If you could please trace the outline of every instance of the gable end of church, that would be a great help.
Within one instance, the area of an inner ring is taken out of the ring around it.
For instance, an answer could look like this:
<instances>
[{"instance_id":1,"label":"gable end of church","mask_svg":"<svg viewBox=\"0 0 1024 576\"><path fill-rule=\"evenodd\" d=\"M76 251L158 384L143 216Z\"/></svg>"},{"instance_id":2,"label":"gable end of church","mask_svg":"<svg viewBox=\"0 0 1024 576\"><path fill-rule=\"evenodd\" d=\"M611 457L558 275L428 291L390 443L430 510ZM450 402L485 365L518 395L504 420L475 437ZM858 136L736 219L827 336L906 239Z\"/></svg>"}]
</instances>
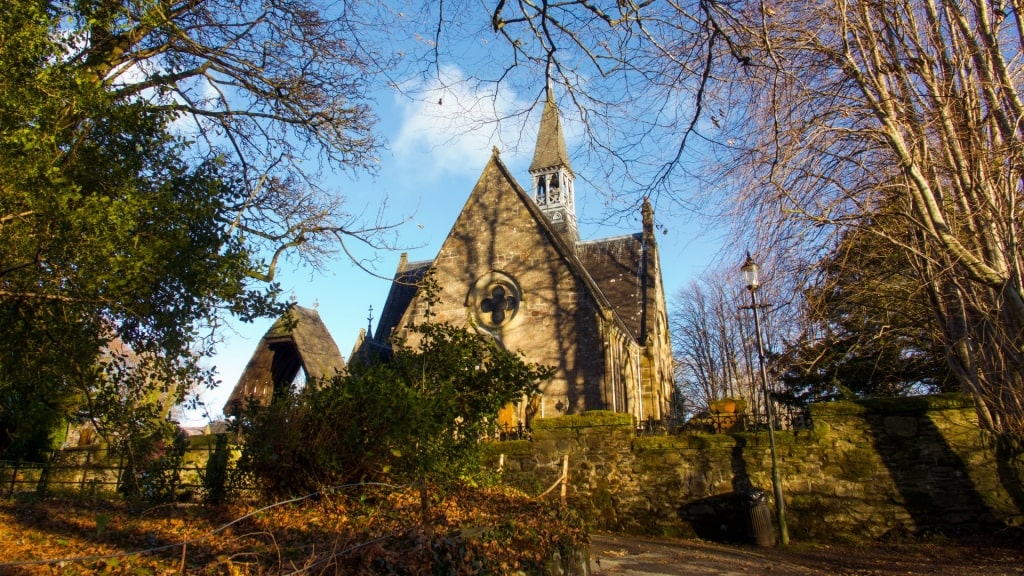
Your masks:
<instances>
[{"instance_id":1,"label":"gable end of church","mask_svg":"<svg viewBox=\"0 0 1024 576\"><path fill-rule=\"evenodd\" d=\"M550 98L544 110L530 174L531 192L519 185L495 150L434 259L411 265L403 254L375 333L359 352L366 355L371 347L386 349L390 337L426 317L415 285L431 269L439 288L440 303L432 310L435 320L464 326L508 349L521 352L525 360L555 367L555 377L541 384L539 396L524 399L501 414L503 424L527 424L534 418L601 409L634 414L637 420L668 418L672 388L671 351L667 336L657 330L665 313L656 245L650 232L654 214L646 200L643 209L644 228L640 233L614 238L580 242L576 225L574 180L556 107Z\"/></svg>"}]
</instances>

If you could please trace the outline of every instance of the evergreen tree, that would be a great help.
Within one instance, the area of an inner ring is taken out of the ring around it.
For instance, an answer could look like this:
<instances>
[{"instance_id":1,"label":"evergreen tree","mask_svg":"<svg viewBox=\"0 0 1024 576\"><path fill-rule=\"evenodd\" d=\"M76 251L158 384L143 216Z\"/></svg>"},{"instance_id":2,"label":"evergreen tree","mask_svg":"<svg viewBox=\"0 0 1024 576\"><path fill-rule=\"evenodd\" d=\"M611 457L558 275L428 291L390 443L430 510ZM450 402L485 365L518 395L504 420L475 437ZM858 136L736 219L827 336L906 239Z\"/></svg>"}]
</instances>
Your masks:
<instances>
[{"instance_id":1,"label":"evergreen tree","mask_svg":"<svg viewBox=\"0 0 1024 576\"><path fill-rule=\"evenodd\" d=\"M928 295L921 287L914 267L904 252L893 251L868 228L857 228L847 233L836 248L818 264L817 283L804 294L806 328L799 342L789 348L780 364L787 369L781 376L786 388L781 397L787 402L794 403L854 396L889 396L955 390L958 385L945 360L935 316L929 306ZM880 213L873 226L884 227L894 236L898 220Z\"/></svg>"}]
</instances>

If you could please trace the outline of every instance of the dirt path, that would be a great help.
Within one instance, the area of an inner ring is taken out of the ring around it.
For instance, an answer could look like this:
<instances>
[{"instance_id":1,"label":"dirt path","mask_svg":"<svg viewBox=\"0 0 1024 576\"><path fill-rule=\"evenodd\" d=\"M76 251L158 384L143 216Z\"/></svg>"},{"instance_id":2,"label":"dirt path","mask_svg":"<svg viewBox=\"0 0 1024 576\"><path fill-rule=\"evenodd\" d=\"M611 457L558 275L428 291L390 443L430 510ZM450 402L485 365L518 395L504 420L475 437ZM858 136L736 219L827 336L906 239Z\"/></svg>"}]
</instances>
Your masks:
<instances>
[{"instance_id":1,"label":"dirt path","mask_svg":"<svg viewBox=\"0 0 1024 576\"><path fill-rule=\"evenodd\" d=\"M879 544L859 547L794 544L787 549L725 546L698 541L629 537L596 534L592 536L591 565L594 576L628 575L633 576L723 576L769 574L776 576L801 576L827 574L842 576L891 576L902 575L971 576L1024 576L1024 547L1010 545L976 544L946 541Z\"/></svg>"}]
</instances>

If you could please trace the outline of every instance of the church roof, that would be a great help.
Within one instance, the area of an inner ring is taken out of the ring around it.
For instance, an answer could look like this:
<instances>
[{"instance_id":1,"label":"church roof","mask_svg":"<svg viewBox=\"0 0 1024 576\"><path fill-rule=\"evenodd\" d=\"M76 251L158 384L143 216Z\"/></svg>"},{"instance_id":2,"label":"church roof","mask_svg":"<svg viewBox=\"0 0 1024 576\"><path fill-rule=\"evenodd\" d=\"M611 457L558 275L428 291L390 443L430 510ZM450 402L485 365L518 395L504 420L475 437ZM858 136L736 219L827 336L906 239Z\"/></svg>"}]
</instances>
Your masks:
<instances>
[{"instance_id":1,"label":"church roof","mask_svg":"<svg viewBox=\"0 0 1024 576\"><path fill-rule=\"evenodd\" d=\"M404 253L402 256L379 320L378 325L371 342L380 345L386 345L418 291L418 283L422 280L434 261L430 260L408 263Z\"/></svg>"},{"instance_id":2,"label":"church roof","mask_svg":"<svg viewBox=\"0 0 1024 576\"><path fill-rule=\"evenodd\" d=\"M587 285L599 304L609 310L629 335L639 342L643 337L643 314L646 301L643 291L648 284L642 276L646 274L643 233L584 242L569 246L507 169L496 152L487 170L495 167L510 184L565 260L570 268ZM432 264L432 260L408 263L404 254L399 265L372 342L366 342L364 346L386 346L392 333L398 326L417 293L417 285ZM370 351L365 347L355 356L360 357Z\"/></svg>"},{"instance_id":3,"label":"church roof","mask_svg":"<svg viewBox=\"0 0 1024 576\"><path fill-rule=\"evenodd\" d=\"M549 90L540 123L534 156L528 171L532 171L562 166L572 172L557 106Z\"/></svg>"},{"instance_id":4,"label":"church roof","mask_svg":"<svg viewBox=\"0 0 1024 576\"><path fill-rule=\"evenodd\" d=\"M291 384L300 369L304 370L307 378L329 378L345 367L344 360L337 346L316 310L294 305L274 323L261 340L224 407L224 413L229 414L251 398L263 405L269 404L276 386Z\"/></svg>"},{"instance_id":5,"label":"church roof","mask_svg":"<svg viewBox=\"0 0 1024 576\"><path fill-rule=\"evenodd\" d=\"M640 340L643 332L643 316L645 300L643 291L646 286L643 275L647 273L644 266L644 247L642 233L632 235L582 242L577 245L577 256L584 267L604 294L612 308L616 310L626 328L635 339Z\"/></svg>"}]
</instances>

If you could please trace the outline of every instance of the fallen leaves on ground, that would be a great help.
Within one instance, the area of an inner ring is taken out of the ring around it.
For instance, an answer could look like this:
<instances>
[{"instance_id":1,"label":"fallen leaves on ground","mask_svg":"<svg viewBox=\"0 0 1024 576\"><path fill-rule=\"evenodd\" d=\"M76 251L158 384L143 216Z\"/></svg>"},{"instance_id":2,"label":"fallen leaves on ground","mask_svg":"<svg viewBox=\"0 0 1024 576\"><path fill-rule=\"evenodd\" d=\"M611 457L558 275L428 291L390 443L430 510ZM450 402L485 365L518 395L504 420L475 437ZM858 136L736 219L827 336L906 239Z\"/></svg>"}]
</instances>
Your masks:
<instances>
[{"instance_id":1,"label":"fallen leaves on ground","mask_svg":"<svg viewBox=\"0 0 1024 576\"><path fill-rule=\"evenodd\" d=\"M507 490L462 488L450 491L432 501L429 526L422 525L419 495L415 491L366 488L346 493L325 493L313 498L264 509L256 505L233 505L214 508L191 504L166 505L133 514L119 501L40 500L0 502L0 574L281 574L415 574L444 572L453 574L504 573L539 567L556 551L563 553L586 545L587 536L576 516L554 504L531 501Z\"/></svg>"}]
</instances>

